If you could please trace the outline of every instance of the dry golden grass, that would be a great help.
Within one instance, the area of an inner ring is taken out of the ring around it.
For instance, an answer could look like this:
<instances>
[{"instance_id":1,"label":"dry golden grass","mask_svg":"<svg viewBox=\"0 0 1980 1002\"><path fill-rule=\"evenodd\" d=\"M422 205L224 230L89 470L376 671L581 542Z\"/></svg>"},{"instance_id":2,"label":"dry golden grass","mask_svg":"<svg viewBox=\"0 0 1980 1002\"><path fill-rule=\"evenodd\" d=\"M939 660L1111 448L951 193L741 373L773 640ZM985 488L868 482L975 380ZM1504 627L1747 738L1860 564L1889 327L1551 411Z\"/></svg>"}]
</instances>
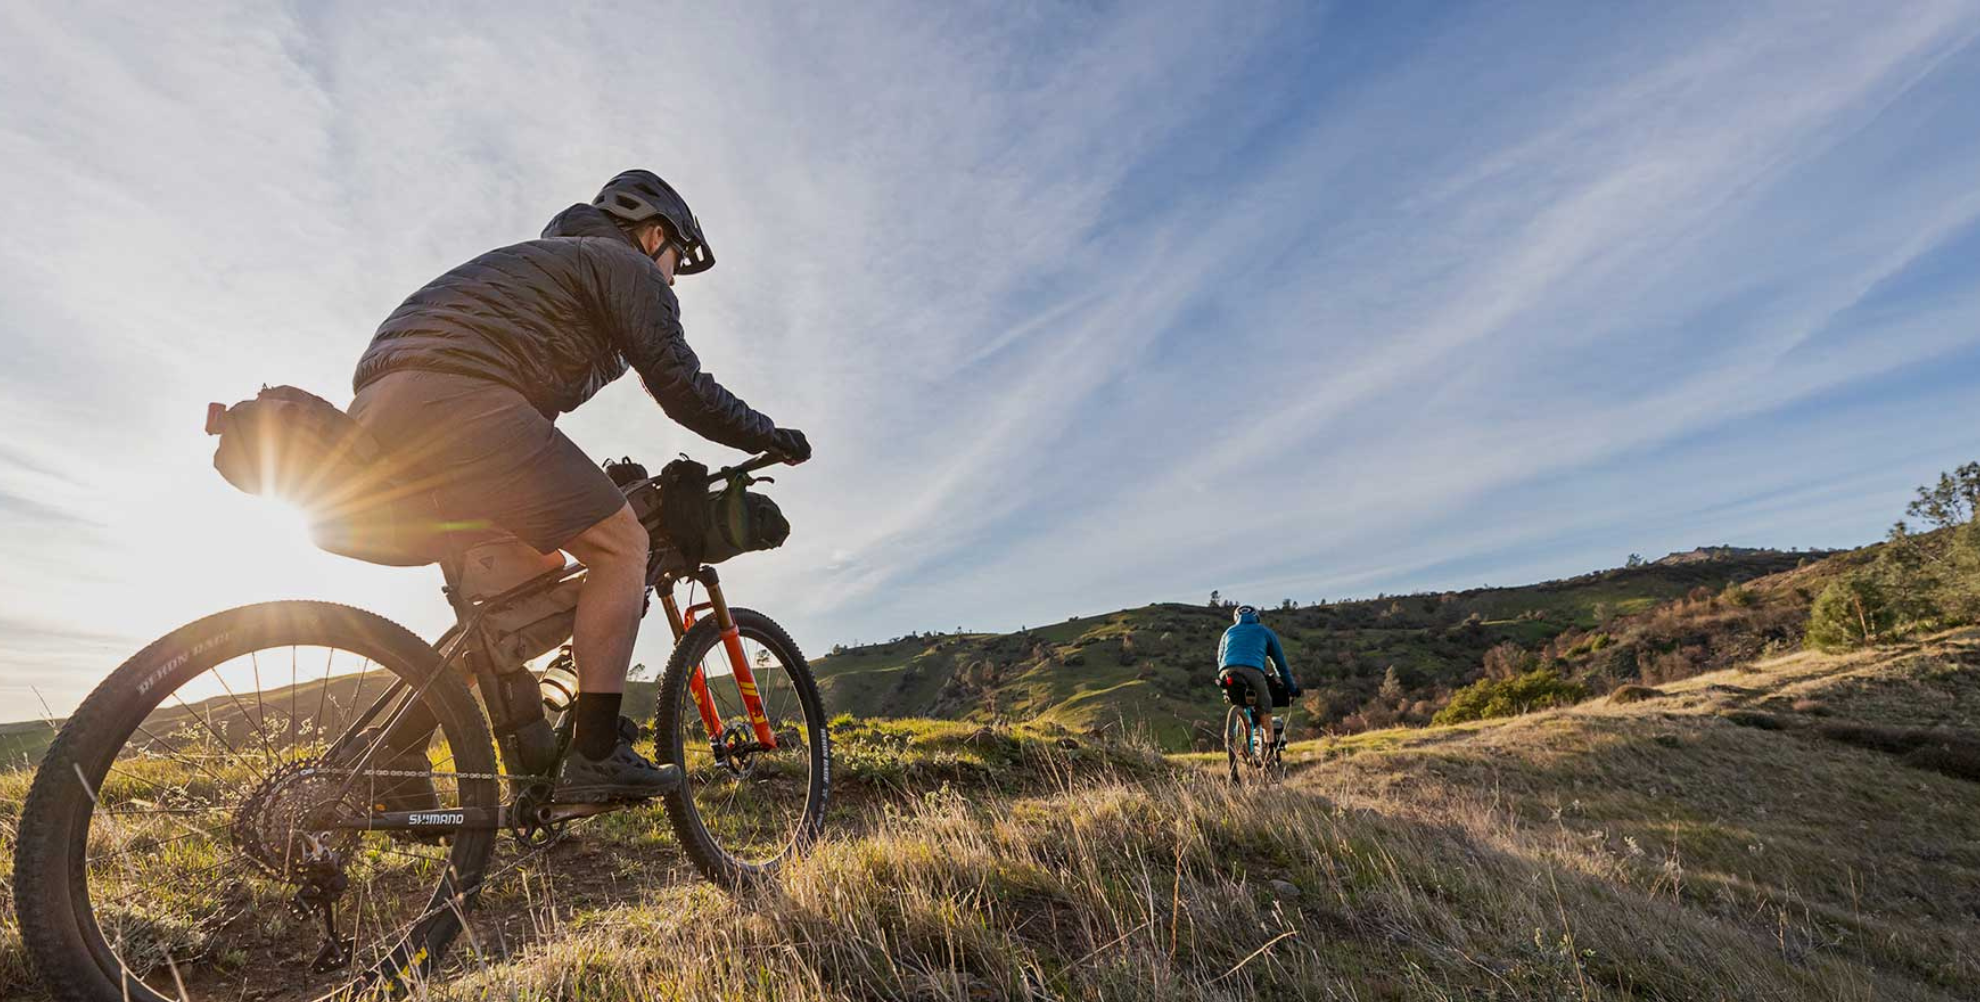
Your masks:
<instances>
[{"instance_id":1,"label":"dry golden grass","mask_svg":"<svg viewBox=\"0 0 1980 1002\"><path fill-rule=\"evenodd\" d=\"M550 894L526 884L494 895L490 911L523 916L528 936L481 938L458 952L461 969L430 993L440 999L1204 999L1961 1000L1980 996L1980 787L1808 732L1740 727L1725 714L1822 705L1827 720L1971 729L1980 713L1980 640L1954 635L1904 649L1837 658L1802 654L1668 685L1666 697L1623 706L1602 702L1500 722L1372 734L1296 746L1294 780L1277 788L1234 788L1194 756L1163 772L1135 754L1101 755L1035 738L1010 743L917 723L896 734L862 722L835 837L758 896L739 902L693 880L643 814L604 818L559 858L565 876L611 871L611 892Z\"/></svg>"},{"instance_id":2,"label":"dry golden grass","mask_svg":"<svg viewBox=\"0 0 1980 1002\"><path fill-rule=\"evenodd\" d=\"M12 893L13 849L20 811L32 774L24 769L0 771L0 999L10 999L31 989L32 980L19 935Z\"/></svg>"}]
</instances>

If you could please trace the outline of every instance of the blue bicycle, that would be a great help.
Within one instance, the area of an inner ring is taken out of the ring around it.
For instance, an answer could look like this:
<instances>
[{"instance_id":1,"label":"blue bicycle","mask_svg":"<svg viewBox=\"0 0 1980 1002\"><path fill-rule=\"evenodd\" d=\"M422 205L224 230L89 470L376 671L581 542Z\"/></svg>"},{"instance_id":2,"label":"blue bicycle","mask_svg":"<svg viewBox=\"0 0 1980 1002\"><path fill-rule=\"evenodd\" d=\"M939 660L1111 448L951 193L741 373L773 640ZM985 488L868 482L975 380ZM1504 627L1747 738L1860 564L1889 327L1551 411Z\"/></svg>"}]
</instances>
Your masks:
<instances>
[{"instance_id":1,"label":"blue bicycle","mask_svg":"<svg viewBox=\"0 0 1980 1002\"><path fill-rule=\"evenodd\" d=\"M1272 734L1267 734L1256 706L1247 687L1226 685L1226 696L1230 703L1223 731L1228 773L1233 783L1243 782L1248 778L1254 781L1276 781L1284 778L1286 771L1282 753L1286 708L1274 717Z\"/></svg>"}]
</instances>

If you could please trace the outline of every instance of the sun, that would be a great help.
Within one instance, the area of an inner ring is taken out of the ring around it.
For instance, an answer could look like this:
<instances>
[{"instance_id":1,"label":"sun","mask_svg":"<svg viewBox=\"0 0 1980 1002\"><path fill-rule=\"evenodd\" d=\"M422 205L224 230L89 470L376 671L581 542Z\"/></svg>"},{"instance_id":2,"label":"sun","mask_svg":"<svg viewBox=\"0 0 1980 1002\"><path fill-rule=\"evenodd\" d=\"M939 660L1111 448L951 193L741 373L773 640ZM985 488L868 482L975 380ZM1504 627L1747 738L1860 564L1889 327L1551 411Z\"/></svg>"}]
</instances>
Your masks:
<instances>
[{"instance_id":1,"label":"sun","mask_svg":"<svg viewBox=\"0 0 1980 1002\"><path fill-rule=\"evenodd\" d=\"M337 572L333 559L312 545L305 514L294 506L272 498L246 495L202 478L166 484L144 505L124 514L110 529L123 556L121 572L130 584L148 589L147 606L187 617L246 602L303 595Z\"/></svg>"}]
</instances>

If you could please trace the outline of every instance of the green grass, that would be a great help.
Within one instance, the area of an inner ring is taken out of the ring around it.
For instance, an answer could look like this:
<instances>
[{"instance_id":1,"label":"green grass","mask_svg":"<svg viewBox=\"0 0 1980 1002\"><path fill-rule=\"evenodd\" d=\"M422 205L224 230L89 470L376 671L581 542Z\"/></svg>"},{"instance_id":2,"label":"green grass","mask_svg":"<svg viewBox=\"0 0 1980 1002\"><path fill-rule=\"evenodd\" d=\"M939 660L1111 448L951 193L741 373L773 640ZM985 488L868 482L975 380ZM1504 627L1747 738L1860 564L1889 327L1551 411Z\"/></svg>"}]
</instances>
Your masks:
<instances>
[{"instance_id":1,"label":"green grass","mask_svg":"<svg viewBox=\"0 0 1980 1002\"><path fill-rule=\"evenodd\" d=\"M0 770L30 764L37 761L53 738L54 728L46 721L35 720L9 724L0 724Z\"/></svg>"},{"instance_id":2,"label":"green grass","mask_svg":"<svg viewBox=\"0 0 1980 1002\"><path fill-rule=\"evenodd\" d=\"M1295 743L1292 780L1278 787L1232 787L1211 755L1154 756L1144 742L1093 739L1061 725L838 717L834 722L838 798L829 840L761 895L732 900L692 876L657 811L614 813L581 826L578 838L494 888L451 977L429 997L465 1000L804 999L991 999L1690 1000L1958 1000L1979 996L1980 787L1806 732L1739 726L1738 713L1763 712L1878 725L1972 726L1980 712L1980 638L1954 635L1905 648L1840 657L1802 653L1662 686L1664 697L1623 706L1601 700L1506 720L1378 731ZM12 928L0 926L0 996L28 995ZM9 834L24 774L0 774L0 835Z\"/></svg>"}]
</instances>

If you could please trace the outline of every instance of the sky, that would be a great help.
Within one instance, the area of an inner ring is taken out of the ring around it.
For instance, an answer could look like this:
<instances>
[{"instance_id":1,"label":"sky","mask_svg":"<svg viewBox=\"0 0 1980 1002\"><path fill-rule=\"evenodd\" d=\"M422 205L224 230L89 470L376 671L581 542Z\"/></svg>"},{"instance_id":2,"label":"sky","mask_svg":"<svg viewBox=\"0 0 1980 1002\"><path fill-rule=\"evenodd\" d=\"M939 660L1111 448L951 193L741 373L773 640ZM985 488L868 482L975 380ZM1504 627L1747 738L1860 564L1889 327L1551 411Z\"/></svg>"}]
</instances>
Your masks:
<instances>
[{"instance_id":1,"label":"sky","mask_svg":"<svg viewBox=\"0 0 1980 1002\"><path fill-rule=\"evenodd\" d=\"M782 620L808 652L927 629L1003 630L1158 601L1224 596L1262 603L1531 582L1706 544L1820 548L1873 542L1900 515L1913 487L1980 453L1980 45L1980 3L1583 3L573 4L0 4L0 590L0 720L66 712L123 659L182 622L248 601L318 597L372 608L431 637L448 622L436 570L369 567L312 550L291 512L234 491L212 471L203 409L287 382L347 403L351 370L376 326L411 290L484 250L534 237L548 217L632 165L658 170L692 202L721 265L677 285L689 341L722 384L813 441L817 457L769 487L795 527L789 544L723 565L731 600ZM559 423L593 457L739 459L671 424L629 376ZM656 620L636 656L658 666L669 642Z\"/></svg>"}]
</instances>

